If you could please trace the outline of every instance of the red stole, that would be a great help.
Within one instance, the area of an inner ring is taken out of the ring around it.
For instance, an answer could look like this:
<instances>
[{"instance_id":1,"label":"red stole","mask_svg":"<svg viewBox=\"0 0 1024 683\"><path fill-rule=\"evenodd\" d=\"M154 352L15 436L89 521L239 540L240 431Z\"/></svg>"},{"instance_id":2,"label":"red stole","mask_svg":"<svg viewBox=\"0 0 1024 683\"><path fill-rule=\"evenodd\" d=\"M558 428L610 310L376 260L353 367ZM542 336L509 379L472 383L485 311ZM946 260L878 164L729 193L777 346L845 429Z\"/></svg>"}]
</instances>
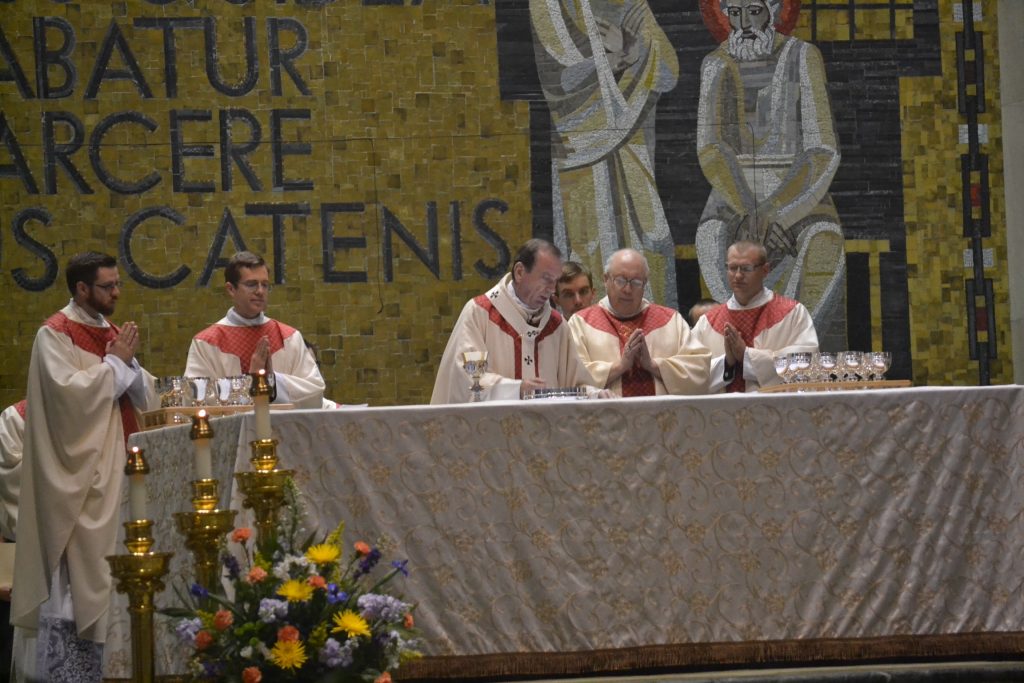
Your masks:
<instances>
[{"instance_id":1,"label":"red stole","mask_svg":"<svg viewBox=\"0 0 1024 683\"><path fill-rule=\"evenodd\" d=\"M581 315L589 326L618 337L620 357L626 342L635 330L640 329L645 335L669 323L676 312L672 309L651 303L640 313L630 319L619 319L601 305L591 306L575 315ZM654 377L637 363L621 376L622 393L623 397L642 396L652 396L656 394L656 385Z\"/></svg>"},{"instance_id":2,"label":"red stole","mask_svg":"<svg viewBox=\"0 0 1024 683\"><path fill-rule=\"evenodd\" d=\"M111 323L108 327L99 327L83 324L69 319L61 312L57 312L44 322L46 326L69 337L74 345L102 359L106 354L107 344L115 339L119 333L119 329ZM125 442L127 445L128 437L139 430L138 424L133 406L126 391L118 400L122 421Z\"/></svg>"},{"instance_id":3,"label":"red stole","mask_svg":"<svg viewBox=\"0 0 1024 683\"><path fill-rule=\"evenodd\" d=\"M27 407L27 399L23 399L15 404L14 405L15 409L22 419L24 419L26 415Z\"/></svg>"},{"instance_id":4,"label":"red stole","mask_svg":"<svg viewBox=\"0 0 1024 683\"><path fill-rule=\"evenodd\" d=\"M214 346L224 353L235 356L239 359L242 374L248 374L252 355L260 339L267 336L271 355L281 350L286 339L295 333L296 329L274 320L269 320L260 326L237 326L214 324L197 334L195 338Z\"/></svg>"},{"instance_id":5,"label":"red stole","mask_svg":"<svg viewBox=\"0 0 1024 683\"><path fill-rule=\"evenodd\" d=\"M733 310L724 304L717 306L706 314L709 323L715 331L724 336L726 323L730 323L740 334L745 344L755 348L754 341L759 334L777 324L791 312L798 302L776 293L769 302L757 308ZM726 388L727 392L745 392L745 381L743 377L742 358L735 369L735 377Z\"/></svg>"}]
</instances>

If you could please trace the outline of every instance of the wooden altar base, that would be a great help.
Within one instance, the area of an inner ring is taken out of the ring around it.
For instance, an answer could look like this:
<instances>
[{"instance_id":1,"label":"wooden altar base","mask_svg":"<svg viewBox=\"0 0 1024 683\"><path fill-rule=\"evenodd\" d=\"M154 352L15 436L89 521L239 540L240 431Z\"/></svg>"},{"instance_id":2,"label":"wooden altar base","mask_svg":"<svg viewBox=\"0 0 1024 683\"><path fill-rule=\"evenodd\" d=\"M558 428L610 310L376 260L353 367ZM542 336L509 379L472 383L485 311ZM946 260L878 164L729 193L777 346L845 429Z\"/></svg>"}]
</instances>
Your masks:
<instances>
[{"instance_id":1,"label":"wooden altar base","mask_svg":"<svg viewBox=\"0 0 1024 683\"><path fill-rule=\"evenodd\" d=\"M1019 683L1024 680L1024 662L967 661L902 664L743 670L730 669L721 671L577 678L545 679L530 679L510 677L477 679L474 683L496 683L531 680L535 683L878 683L882 681L889 683ZM438 683L436 679L423 683ZM408 680L399 676L396 681Z\"/></svg>"},{"instance_id":2,"label":"wooden altar base","mask_svg":"<svg viewBox=\"0 0 1024 683\"><path fill-rule=\"evenodd\" d=\"M396 680L413 683L451 683L456 680L473 682L492 681L577 679L597 675L601 680L626 677L642 672L662 674L745 668L764 672L769 667L821 667L865 663L869 666L889 667L911 662L934 667L957 660L1011 661L1022 675L1007 680L1024 683L1024 632L1007 632L868 638L817 639L724 643L698 643L651 646L567 653L510 653L478 656L426 657L405 665ZM847 682L845 678L799 679L793 681L822 680ZM947 679L970 683L980 679L968 678ZM768 677L764 681L783 681L791 679ZM708 678L696 680L729 680ZM931 678L916 679L931 682Z\"/></svg>"}]
</instances>

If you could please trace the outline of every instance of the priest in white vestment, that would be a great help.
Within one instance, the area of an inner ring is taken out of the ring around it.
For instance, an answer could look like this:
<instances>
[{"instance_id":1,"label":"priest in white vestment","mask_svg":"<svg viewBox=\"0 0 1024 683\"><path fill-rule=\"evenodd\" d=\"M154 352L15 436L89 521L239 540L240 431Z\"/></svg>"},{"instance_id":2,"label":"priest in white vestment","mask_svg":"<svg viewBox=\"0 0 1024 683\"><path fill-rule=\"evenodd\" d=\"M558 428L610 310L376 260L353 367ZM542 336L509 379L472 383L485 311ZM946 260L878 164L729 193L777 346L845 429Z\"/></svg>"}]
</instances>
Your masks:
<instances>
[{"instance_id":1,"label":"priest in white vestment","mask_svg":"<svg viewBox=\"0 0 1024 683\"><path fill-rule=\"evenodd\" d=\"M645 256L634 249L623 249L613 253L605 264L604 283L607 294L598 304L584 309L572 317L569 323L581 357L594 380L616 397L707 393L710 353L693 335L688 324L676 310L649 302L643 296L650 270Z\"/></svg>"},{"instance_id":2,"label":"priest in white vestment","mask_svg":"<svg viewBox=\"0 0 1024 683\"><path fill-rule=\"evenodd\" d=\"M694 332L700 341L712 351L710 392L751 392L780 382L774 364L774 355L798 352L818 352L818 339L811 315L801 303L767 289L763 283L770 269L764 245L742 240L731 245L727 251L726 267L733 294L726 303L715 307L697 322Z\"/></svg>"},{"instance_id":3,"label":"priest in white vestment","mask_svg":"<svg viewBox=\"0 0 1024 683\"><path fill-rule=\"evenodd\" d=\"M27 401L23 399L0 412L0 535L9 540L15 539L20 486L20 474L23 457L23 444Z\"/></svg>"},{"instance_id":4,"label":"priest in white vestment","mask_svg":"<svg viewBox=\"0 0 1024 683\"><path fill-rule=\"evenodd\" d=\"M101 680L102 643L105 639L112 584L110 569L104 557L115 553L126 458L125 441L138 427L136 411L158 407L151 378L134 359L140 337L136 323L126 322L120 330L105 318L113 313L121 289L114 257L91 252L71 257L65 274L72 298L68 305L45 321L35 337L29 366L24 448L21 476L11 620L16 627L15 668L18 680Z\"/></svg>"},{"instance_id":5,"label":"priest in white vestment","mask_svg":"<svg viewBox=\"0 0 1024 683\"><path fill-rule=\"evenodd\" d=\"M453 329L439 367L431 400L432 404L460 403L469 401L472 380L462 367L463 352L487 352L487 371L480 380L486 400L506 398L518 399L536 390L588 387L594 383L579 357L571 334L561 314L552 309L550 301L562 271L561 252L553 245L541 239L531 239L519 249L511 269L492 289L466 303Z\"/></svg>"},{"instance_id":6,"label":"priest in white vestment","mask_svg":"<svg viewBox=\"0 0 1024 683\"><path fill-rule=\"evenodd\" d=\"M318 409L323 405L325 385L314 356L305 343L299 330L265 316L270 291L269 272L263 257L244 251L233 255L225 269L226 289L233 303L225 317L202 331L193 338L187 357L186 376L214 379L253 373L263 370L272 375L276 393L273 403L292 404L297 408Z\"/></svg>"}]
</instances>

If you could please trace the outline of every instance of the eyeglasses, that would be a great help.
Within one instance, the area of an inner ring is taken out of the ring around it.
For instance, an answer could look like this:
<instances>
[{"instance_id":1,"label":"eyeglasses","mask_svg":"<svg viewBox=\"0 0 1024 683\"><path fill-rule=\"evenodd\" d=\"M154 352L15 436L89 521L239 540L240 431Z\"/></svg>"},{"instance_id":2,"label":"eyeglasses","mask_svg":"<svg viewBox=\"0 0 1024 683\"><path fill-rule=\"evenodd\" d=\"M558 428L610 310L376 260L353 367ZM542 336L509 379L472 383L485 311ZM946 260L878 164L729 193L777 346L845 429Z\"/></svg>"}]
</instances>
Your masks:
<instances>
[{"instance_id":1,"label":"eyeglasses","mask_svg":"<svg viewBox=\"0 0 1024 683\"><path fill-rule=\"evenodd\" d=\"M255 292L261 289L265 289L269 293L272 289L272 285L268 282L251 280L253 281L244 281L239 283L239 286L250 292Z\"/></svg>"},{"instance_id":2,"label":"eyeglasses","mask_svg":"<svg viewBox=\"0 0 1024 683\"><path fill-rule=\"evenodd\" d=\"M760 268L766 264L764 262L757 264L727 264L726 268L729 273L735 274L739 273L750 274L759 268Z\"/></svg>"},{"instance_id":3,"label":"eyeglasses","mask_svg":"<svg viewBox=\"0 0 1024 683\"><path fill-rule=\"evenodd\" d=\"M102 284L93 284L90 286L102 289L108 293L116 289L120 289L122 286L122 282L118 280L114 282Z\"/></svg>"},{"instance_id":4,"label":"eyeglasses","mask_svg":"<svg viewBox=\"0 0 1024 683\"><path fill-rule=\"evenodd\" d=\"M641 288L645 286L647 280L638 278L628 279L621 276L617 276L611 279L617 287L621 289L626 287L628 285L635 289Z\"/></svg>"}]
</instances>

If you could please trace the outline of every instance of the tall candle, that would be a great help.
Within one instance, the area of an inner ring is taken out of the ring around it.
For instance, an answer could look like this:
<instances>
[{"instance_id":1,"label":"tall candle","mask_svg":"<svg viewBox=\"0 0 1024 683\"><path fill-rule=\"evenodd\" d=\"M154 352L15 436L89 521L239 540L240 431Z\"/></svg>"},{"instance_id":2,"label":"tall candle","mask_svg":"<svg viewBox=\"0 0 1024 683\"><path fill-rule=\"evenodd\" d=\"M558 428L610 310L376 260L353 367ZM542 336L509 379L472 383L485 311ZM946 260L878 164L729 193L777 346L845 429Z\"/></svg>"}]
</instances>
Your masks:
<instances>
[{"instance_id":1,"label":"tall candle","mask_svg":"<svg viewBox=\"0 0 1024 683\"><path fill-rule=\"evenodd\" d=\"M214 433L209 424L206 410L201 410L193 417L193 424L190 436L194 443L194 471L197 479L212 479L212 462L210 441Z\"/></svg>"},{"instance_id":2,"label":"tall candle","mask_svg":"<svg viewBox=\"0 0 1024 683\"><path fill-rule=\"evenodd\" d=\"M124 473L129 477L129 514L131 521L147 520L147 492L145 482L145 475L148 471L148 466L143 457L143 451L137 447L131 447Z\"/></svg>"},{"instance_id":3,"label":"tall candle","mask_svg":"<svg viewBox=\"0 0 1024 683\"><path fill-rule=\"evenodd\" d=\"M253 392L253 399L255 415L255 424L256 438L260 440L272 439L269 405L270 400L269 391L266 392L257 390ZM266 385L265 370L260 370L257 377L254 382L254 387L259 386L261 387Z\"/></svg>"}]
</instances>

